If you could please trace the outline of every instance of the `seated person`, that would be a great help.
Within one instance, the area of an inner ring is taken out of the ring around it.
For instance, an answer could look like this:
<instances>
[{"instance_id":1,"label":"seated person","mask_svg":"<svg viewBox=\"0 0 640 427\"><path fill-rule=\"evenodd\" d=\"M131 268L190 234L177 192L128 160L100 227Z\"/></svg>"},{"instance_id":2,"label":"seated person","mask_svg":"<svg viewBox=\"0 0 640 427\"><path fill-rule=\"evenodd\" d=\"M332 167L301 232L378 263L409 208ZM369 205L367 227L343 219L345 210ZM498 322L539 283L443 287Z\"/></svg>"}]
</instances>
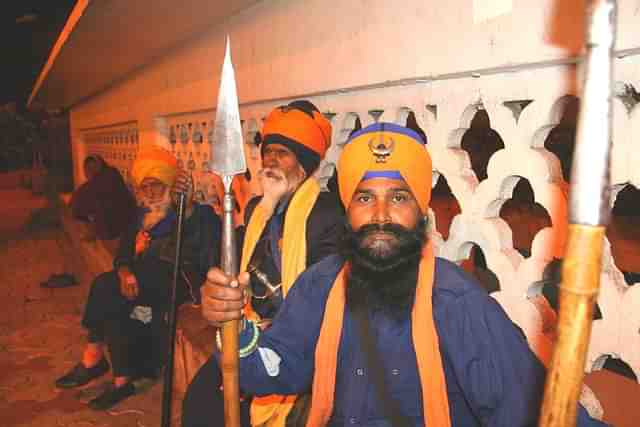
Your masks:
<instances>
[{"instance_id":1,"label":"seated person","mask_svg":"<svg viewBox=\"0 0 640 427\"><path fill-rule=\"evenodd\" d=\"M71 388L81 386L107 373L110 367L105 357L105 346L108 346L113 368L113 384L101 395L89 402L91 409L106 410L135 392L132 380L141 377L153 377L161 367L167 346L162 341L166 333L165 313L169 310L169 300L175 250L176 213L172 201L178 191L186 195L186 206L180 279L176 293L178 303L190 298L196 302L200 286L208 269L219 263L221 223L210 207L192 203L193 185L191 177L184 170L177 170L176 158L169 152L160 148L148 148L140 153L133 165L132 175L140 208L137 217L123 237L114 262L114 270L99 275L93 282L86 305L82 324L88 331L88 342L80 362L69 372L55 382L58 388Z\"/></svg>"},{"instance_id":2,"label":"seated person","mask_svg":"<svg viewBox=\"0 0 640 427\"><path fill-rule=\"evenodd\" d=\"M86 158L84 162L84 171L87 181L75 190L71 199L72 214L74 218L89 223L96 238L107 242L108 247L116 246L111 241L122 236L127 226L134 220L136 206L134 197L130 192L118 170L108 165L100 156L93 155ZM49 288L59 288L73 285L77 283L70 266L73 262L74 254L70 251L71 245L69 238L58 242L64 259L64 272L52 275L41 286Z\"/></svg>"},{"instance_id":3,"label":"seated person","mask_svg":"<svg viewBox=\"0 0 640 427\"><path fill-rule=\"evenodd\" d=\"M264 121L261 149L262 169L256 174L264 194L249 201L246 208L246 232L241 240L241 265L251 272L253 296L246 309L254 320L258 319L261 327L266 328L278 310L298 275L307 267L336 252L343 223L343 216L337 199L328 193L320 191L320 186L313 176L331 143L331 124L310 101L299 100L273 110ZM189 386L183 404L182 426L221 426L222 406L212 403L221 399L211 399L211 393L221 395L215 374L209 371L217 369L216 360L212 357L199 371ZM252 401L252 412L254 419L268 420L285 418L292 406L293 397L268 396Z\"/></svg>"},{"instance_id":4,"label":"seated person","mask_svg":"<svg viewBox=\"0 0 640 427\"><path fill-rule=\"evenodd\" d=\"M84 164L84 169L87 181L74 192L71 202L73 217L80 220L90 222L94 225L96 238L102 240L109 240L121 237L135 215L135 201L118 170L108 164L99 156L94 155L86 158Z\"/></svg>"},{"instance_id":5,"label":"seated person","mask_svg":"<svg viewBox=\"0 0 640 427\"><path fill-rule=\"evenodd\" d=\"M300 274L269 328L263 331L249 320L240 334L239 385L246 397L241 403L242 418L248 426L248 403L252 397L272 394L291 395L312 391L306 410L294 411L301 419L286 419L286 425L339 426L350 424L366 426L481 426L504 427L537 425L545 379L545 369L530 350L526 339L495 300L457 265L436 257L427 232L427 212L430 200L432 167L430 157L418 133L391 123L376 123L355 133L345 145L338 164L339 196L346 209L346 226L340 255L329 256ZM241 318L249 275L243 272L234 280L215 268L210 270L203 288L203 312L212 323ZM578 407L578 426L601 426L601 422L591 419L582 406ZM211 392L208 405L218 405L217 395Z\"/></svg>"}]
</instances>

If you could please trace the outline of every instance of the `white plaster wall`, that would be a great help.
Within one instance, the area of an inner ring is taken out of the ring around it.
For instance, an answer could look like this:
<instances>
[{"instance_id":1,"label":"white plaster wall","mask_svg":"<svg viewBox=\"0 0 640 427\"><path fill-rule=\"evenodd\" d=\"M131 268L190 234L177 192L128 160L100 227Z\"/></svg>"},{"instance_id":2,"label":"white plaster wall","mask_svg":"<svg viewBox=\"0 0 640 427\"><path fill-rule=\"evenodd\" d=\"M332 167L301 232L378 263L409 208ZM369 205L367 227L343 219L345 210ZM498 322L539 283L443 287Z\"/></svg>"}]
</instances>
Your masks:
<instances>
[{"instance_id":1,"label":"white plaster wall","mask_svg":"<svg viewBox=\"0 0 640 427\"><path fill-rule=\"evenodd\" d=\"M482 247L489 266L499 277L503 289L494 296L526 333L538 355L548 354L548 343L540 339L542 326L539 313L525 295L531 283L541 278L544 267L555 256L562 256L566 239L567 217L567 188L554 155L543 148L545 136L558 122L563 96L579 93L576 66L547 63L579 53L583 18L576 13L584 2L563 0L518 0L498 2L479 0L450 0L446 2L365 0L328 3L320 0L272 0L263 2L233 18L226 23L129 76L106 91L73 108L71 118L76 169L86 153L83 137L99 127L135 122L142 143L168 140L159 134L158 117L168 126L213 118L225 33L230 33L245 130L248 135L261 127L261 120L271 108L299 95L310 98L324 111L332 114L334 144L320 170L328 174L357 116L365 126L374 120L369 110L383 110L380 120L402 122L412 110L429 138L435 171L444 175L463 211L453 220L447 241L435 234L439 255L457 261L466 257L470 241ZM595 322L587 370L600 354L618 354L640 374L640 302L637 287L628 289L609 251L605 255L600 302L605 318ZM529 179L537 201L546 208L554 226L537 233L530 258L524 258L514 249L509 225L497 216L498 207L511 196L505 183L516 176ZM612 166L612 185L640 184L640 150L634 149L634 137L640 130L640 107L629 112L616 100ZM506 147L490 159L487 179L479 182L471 170L468 155L460 147L460 139L480 105L488 112L492 128L501 135ZM640 86L640 32L635 29L640 11L640 0L619 0L618 48L629 55L616 60L616 80ZM481 4L512 4L494 18L483 20ZM175 144L174 148L180 156L201 155L204 146ZM516 100L533 100L518 118L503 103ZM409 78L404 84L368 89L362 86ZM505 71L501 67L521 64L520 69ZM425 76L435 77L434 81L415 82ZM256 169L258 160L250 157L250 167ZM470 72L479 70L479 77L472 77Z\"/></svg>"}]
</instances>

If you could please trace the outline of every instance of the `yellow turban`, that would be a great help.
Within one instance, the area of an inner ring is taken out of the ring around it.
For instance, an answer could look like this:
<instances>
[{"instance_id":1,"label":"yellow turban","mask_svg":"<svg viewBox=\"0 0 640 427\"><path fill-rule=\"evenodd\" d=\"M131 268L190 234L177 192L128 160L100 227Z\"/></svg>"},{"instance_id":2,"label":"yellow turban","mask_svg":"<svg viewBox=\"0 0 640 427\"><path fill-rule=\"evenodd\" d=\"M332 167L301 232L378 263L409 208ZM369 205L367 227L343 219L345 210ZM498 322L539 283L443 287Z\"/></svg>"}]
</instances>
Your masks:
<instances>
[{"instance_id":1,"label":"yellow turban","mask_svg":"<svg viewBox=\"0 0 640 427\"><path fill-rule=\"evenodd\" d=\"M177 169L177 161L174 155L168 150L158 147L150 147L141 150L133 164L131 174L135 186L139 186L145 178L155 178L162 182L168 186L172 186L176 177Z\"/></svg>"},{"instance_id":2,"label":"yellow turban","mask_svg":"<svg viewBox=\"0 0 640 427\"><path fill-rule=\"evenodd\" d=\"M390 123L377 123L359 130L351 136L344 147L337 166L338 181L340 196L345 208L349 207L352 197L358 185L362 180L380 177L403 179L409 186L423 214L427 212L431 196L432 176L432 162L424 142L416 132L408 128Z\"/></svg>"}]
</instances>

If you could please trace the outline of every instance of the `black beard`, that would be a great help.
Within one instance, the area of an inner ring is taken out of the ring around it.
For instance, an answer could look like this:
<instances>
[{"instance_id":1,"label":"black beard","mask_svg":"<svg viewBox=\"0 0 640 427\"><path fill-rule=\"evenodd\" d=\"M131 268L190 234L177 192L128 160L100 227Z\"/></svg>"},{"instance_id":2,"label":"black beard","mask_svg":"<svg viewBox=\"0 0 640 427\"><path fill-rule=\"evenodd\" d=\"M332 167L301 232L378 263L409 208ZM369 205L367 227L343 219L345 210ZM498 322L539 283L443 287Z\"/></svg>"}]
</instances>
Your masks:
<instances>
[{"instance_id":1,"label":"black beard","mask_svg":"<svg viewBox=\"0 0 640 427\"><path fill-rule=\"evenodd\" d=\"M345 233L341 243L341 255L352 264L347 284L345 297L347 306L350 310L366 307L373 310L381 310L395 317L402 317L406 315L413 304L417 282L417 274L423 247L427 240L426 222L423 218L412 231L397 224L368 224L355 231L347 224ZM395 237L395 241L368 243L367 240L373 232L385 232Z\"/></svg>"}]
</instances>

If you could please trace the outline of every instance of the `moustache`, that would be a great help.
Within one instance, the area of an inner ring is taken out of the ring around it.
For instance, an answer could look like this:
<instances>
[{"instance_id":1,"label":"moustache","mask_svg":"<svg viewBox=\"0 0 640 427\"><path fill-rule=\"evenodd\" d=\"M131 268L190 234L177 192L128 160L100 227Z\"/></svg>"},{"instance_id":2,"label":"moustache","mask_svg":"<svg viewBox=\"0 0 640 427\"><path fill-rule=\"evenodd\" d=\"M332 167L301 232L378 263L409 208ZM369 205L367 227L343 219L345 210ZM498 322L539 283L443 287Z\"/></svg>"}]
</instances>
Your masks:
<instances>
[{"instance_id":1,"label":"moustache","mask_svg":"<svg viewBox=\"0 0 640 427\"><path fill-rule=\"evenodd\" d=\"M370 223L362 226L354 233L358 236L365 236L369 234L380 232L388 233L393 235L400 236L411 232L407 228L401 225L394 223Z\"/></svg>"}]
</instances>

